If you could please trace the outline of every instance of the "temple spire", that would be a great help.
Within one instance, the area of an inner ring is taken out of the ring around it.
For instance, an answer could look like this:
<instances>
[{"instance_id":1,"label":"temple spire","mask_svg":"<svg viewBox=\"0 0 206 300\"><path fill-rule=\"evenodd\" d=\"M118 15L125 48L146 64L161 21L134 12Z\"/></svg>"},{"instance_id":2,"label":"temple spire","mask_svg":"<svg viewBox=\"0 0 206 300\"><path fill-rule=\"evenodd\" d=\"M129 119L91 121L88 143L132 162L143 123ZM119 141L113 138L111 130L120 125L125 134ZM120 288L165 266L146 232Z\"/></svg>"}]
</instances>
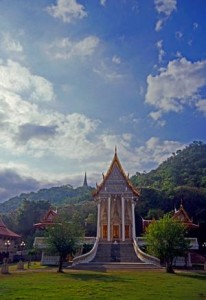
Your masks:
<instances>
[{"instance_id":1,"label":"temple spire","mask_svg":"<svg viewBox=\"0 0 206 300\"><path fill-rule=\"evenodd\" d=\"M83 183L83 187L88 187L87 178L86 171L85 173L84 182Z\"/></svg>"}]
</instances>

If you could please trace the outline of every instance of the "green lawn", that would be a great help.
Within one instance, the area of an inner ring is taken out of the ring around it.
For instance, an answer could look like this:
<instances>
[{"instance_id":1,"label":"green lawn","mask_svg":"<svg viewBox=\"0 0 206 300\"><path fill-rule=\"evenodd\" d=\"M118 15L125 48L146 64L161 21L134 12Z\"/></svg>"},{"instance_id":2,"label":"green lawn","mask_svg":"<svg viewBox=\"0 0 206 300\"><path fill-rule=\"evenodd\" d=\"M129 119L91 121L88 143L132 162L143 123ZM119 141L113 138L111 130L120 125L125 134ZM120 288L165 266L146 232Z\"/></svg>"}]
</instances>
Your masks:
<instances>
[{"instance_id":1,"label":"green lawn","mask_svg":"<svg viewBox=\"0 0 206 300\"><path fill-rule=\"evenodd\" d=\"M64 274L57 274L55 269L49 269L45 268L40 269L32 267L33 269L16 272L12 267L10 275L0 275L0 300L30 299L41 300L53 299L57 300L80 299L102 299L106 300L115 299L143 299L147 300L154 299L175 299L186 299L190 300L195 299L206 299L206 275L204 272L200 273L195 273L179 272L174 275L159 271L118 271L102 272L67 270Z\"/></svg>"}]
</instances>

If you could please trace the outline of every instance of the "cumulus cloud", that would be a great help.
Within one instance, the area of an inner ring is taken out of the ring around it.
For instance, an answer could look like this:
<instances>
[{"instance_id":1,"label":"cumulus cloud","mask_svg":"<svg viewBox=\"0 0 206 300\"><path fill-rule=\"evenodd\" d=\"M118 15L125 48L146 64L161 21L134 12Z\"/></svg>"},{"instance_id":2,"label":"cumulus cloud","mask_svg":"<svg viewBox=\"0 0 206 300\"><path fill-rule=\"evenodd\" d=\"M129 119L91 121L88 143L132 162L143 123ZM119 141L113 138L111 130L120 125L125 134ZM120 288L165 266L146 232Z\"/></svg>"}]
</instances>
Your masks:
<instances>
[{"instance_id":1,"label":"cumulus cloud","mask_svg":"<svg viewBox=\"0 0 206 300\"><path fill-rule=\"evenodd\" d=\"M203 100L199 100L196 104L197 109L201 112L206 116L206 99L201 99Z\"/></svg>"},{"instance_id":2,"label":"cumulus cloud","mask_svg":"<svg viewBox=\"0 0 206 300\"><path fill-rule=\"evenodd\" d=\"M76 19L81 19L87 16L87 13L83 5L78 3L76 0L57 0L57 1L56 5L52 5L47 7L47 12L52 16L55 18L59 18L60 19L65 23L70 23Z\"/></svg>"},{"instance_id":3,"label":"cumulus cloud","mask_svg":"<svg viewBox=\"0 0 206 300\"><path fill-rule=\"evenodd\" d=\"M8 61L6 65L0 65L0 128L1 132L0 139L1 148L12 153L21 154L27 153L27 154L39 157L52 153L52 155L75 158L84 156L84 151L89 150L90 142L87 136L97 129L99 122L86 117L85 115L75 113L71 114L64 114L55 112L51 110L43 111L41 104L43 100L51 100L54 96L52 84L42 77L33 74L26 68L12 61ZM66 146L67 152L64 151Z\"/></svg>"},{"instance_id":4,"label":"cumulus cloud","mask_svg":"<svg viewBox=\"0 0 206 300\"><path fill-rule=\"evenodd\" d=\"M140 170L144 170L148 171L148 166L150 168L149 169L154 168L155 168L161 163L165 160L172 155L172 153L178 151L176 150L182 149L186 146L185 145L177 141L173 141L167 140L161 141L159 138L155 137L151 137L144 145L139 147L135 149L136 153L137 162L139 165Z\"/></svg>"},{"instance_id":5,"label":"cumulus cloud","mask_svg":"<svg viewBox=\"0 0 206 300\"><path fill-rule=\"evenodd\" d=\"M8 91L15 93L19 95L24 95L28 100L33 101L51 101L55 97L52 85L49 81L44 78L40 76L34 75L30 72L30 70L26 68L17 62L8 59L7 63L0 63L0 92Z\"/></svg>"},{"instance_id":6,"label":"cumulus cloud","mask_svg":"<svg viewBox=\"0 0 206 300\"><path fill-rule=\"evenodd\" d=\"M154 76L150 75L147 78L147 90L145 98L145 102L157 108L158 113L151 115L155 120L164 113L172 111L175 112L179 112L183 110L184 106L194 104L201 100L201 96L200 93L206 84L206 61L189 62L186 58L181 58L169 62L166 68L161 68L158 75Z\"/></svg>"},{"instance_id":7,"label":"cumulus cloud","mask_svg":"<svg viewBox=\"0 0 206 300\"><path fill-rule=\"evenodd\" d=\"M177 1L175 0L156 0L154 1L155 5L155 8L159 14L163 13L164 14L167 16L171 15L171 13L175 10L176 10Z\"/></svg>"},{"instance_id":8,"label":"cumulus cloud","mask_svg":"<svg viewBox=\"0 0 206 300\"><path fill-rule=\"evenodd\" d=\"M155 30L157 31L161 30L164 24L172 13L174 11L177 9L177 0L154 0L155 8L158 14L160 15L159 19L156 24Z\"/></svg>"},{"instance_id":9,"label":"cumulus cloud","mask_svg":"<svg viewBox=\"0 0 206 300\"><path fill-rule=\"evenodd\" d=\"M57 59L68 60L72 58L73 57L80 57L82 58L87 57L92 55L100 42L98 38L94 36L89 36L79 41L72 41L71 39L67 38L62 38L64 39L54 41L48 48L48 53Z\"/></svg>"}]
</instances>

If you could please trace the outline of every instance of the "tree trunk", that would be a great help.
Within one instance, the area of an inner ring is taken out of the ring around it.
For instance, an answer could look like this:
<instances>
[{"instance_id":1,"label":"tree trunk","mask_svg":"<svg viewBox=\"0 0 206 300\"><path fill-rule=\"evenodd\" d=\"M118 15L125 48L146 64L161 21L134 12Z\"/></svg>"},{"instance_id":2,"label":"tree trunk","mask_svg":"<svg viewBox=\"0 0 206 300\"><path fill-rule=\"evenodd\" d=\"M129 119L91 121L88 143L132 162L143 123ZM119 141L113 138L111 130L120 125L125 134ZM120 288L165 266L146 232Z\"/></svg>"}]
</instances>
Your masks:
<instances>
[{"instance_id":1,"label":"tree trunk","mask_svg":"<svg viewBox=\"0 0 206 300\"><path fill-rule=\"evenodd\" d=\"M171 273L174 274L175 273L172 265L172 262L166 262L166 271L167 273Z\"/></svg>"},{"instance_id":2,"label":"tree trunk","mask_svg":"<svg viewBox=\"0 0 206 300\"><path fill-rule=\"evenodd\" d=\"M63 273L63 258L61 254L59 260L58 272Z\"/></svg>"}]
</instances>

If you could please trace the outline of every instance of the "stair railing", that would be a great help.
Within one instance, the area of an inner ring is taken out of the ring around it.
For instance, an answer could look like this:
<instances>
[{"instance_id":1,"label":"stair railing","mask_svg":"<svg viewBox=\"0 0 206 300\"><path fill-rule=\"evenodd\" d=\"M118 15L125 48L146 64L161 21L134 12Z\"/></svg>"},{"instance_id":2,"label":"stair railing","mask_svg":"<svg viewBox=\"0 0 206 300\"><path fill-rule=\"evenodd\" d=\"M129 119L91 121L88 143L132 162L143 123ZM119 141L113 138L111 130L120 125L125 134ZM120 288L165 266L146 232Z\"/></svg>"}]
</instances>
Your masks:
<instances>
[{"instance_id":1,"label":"stair railing","mask_svg":"<svg viewBox=\"0 0 206 300\"><path fill-rule=\"evenodd\" d=\"M99 241L99 238L96 238L93 248L88 252L84 254L73 258L72 266L82 263L88 263L92 261L96 255L97 250Z\"/></svg>"},{"instance_id":2,"label":"stair railing","mask_svg":"<svg viewBox=\"0 0 206 300\"><path fill-rule=\"evenodd\" d=\"M142 251L139 246L136 239L133 239L133 244L135 252L138 258L142 261L146 263L155 264L153 265L160 266L160 260L156 257L150 255Z\"/></svg>"}]
</instances>

